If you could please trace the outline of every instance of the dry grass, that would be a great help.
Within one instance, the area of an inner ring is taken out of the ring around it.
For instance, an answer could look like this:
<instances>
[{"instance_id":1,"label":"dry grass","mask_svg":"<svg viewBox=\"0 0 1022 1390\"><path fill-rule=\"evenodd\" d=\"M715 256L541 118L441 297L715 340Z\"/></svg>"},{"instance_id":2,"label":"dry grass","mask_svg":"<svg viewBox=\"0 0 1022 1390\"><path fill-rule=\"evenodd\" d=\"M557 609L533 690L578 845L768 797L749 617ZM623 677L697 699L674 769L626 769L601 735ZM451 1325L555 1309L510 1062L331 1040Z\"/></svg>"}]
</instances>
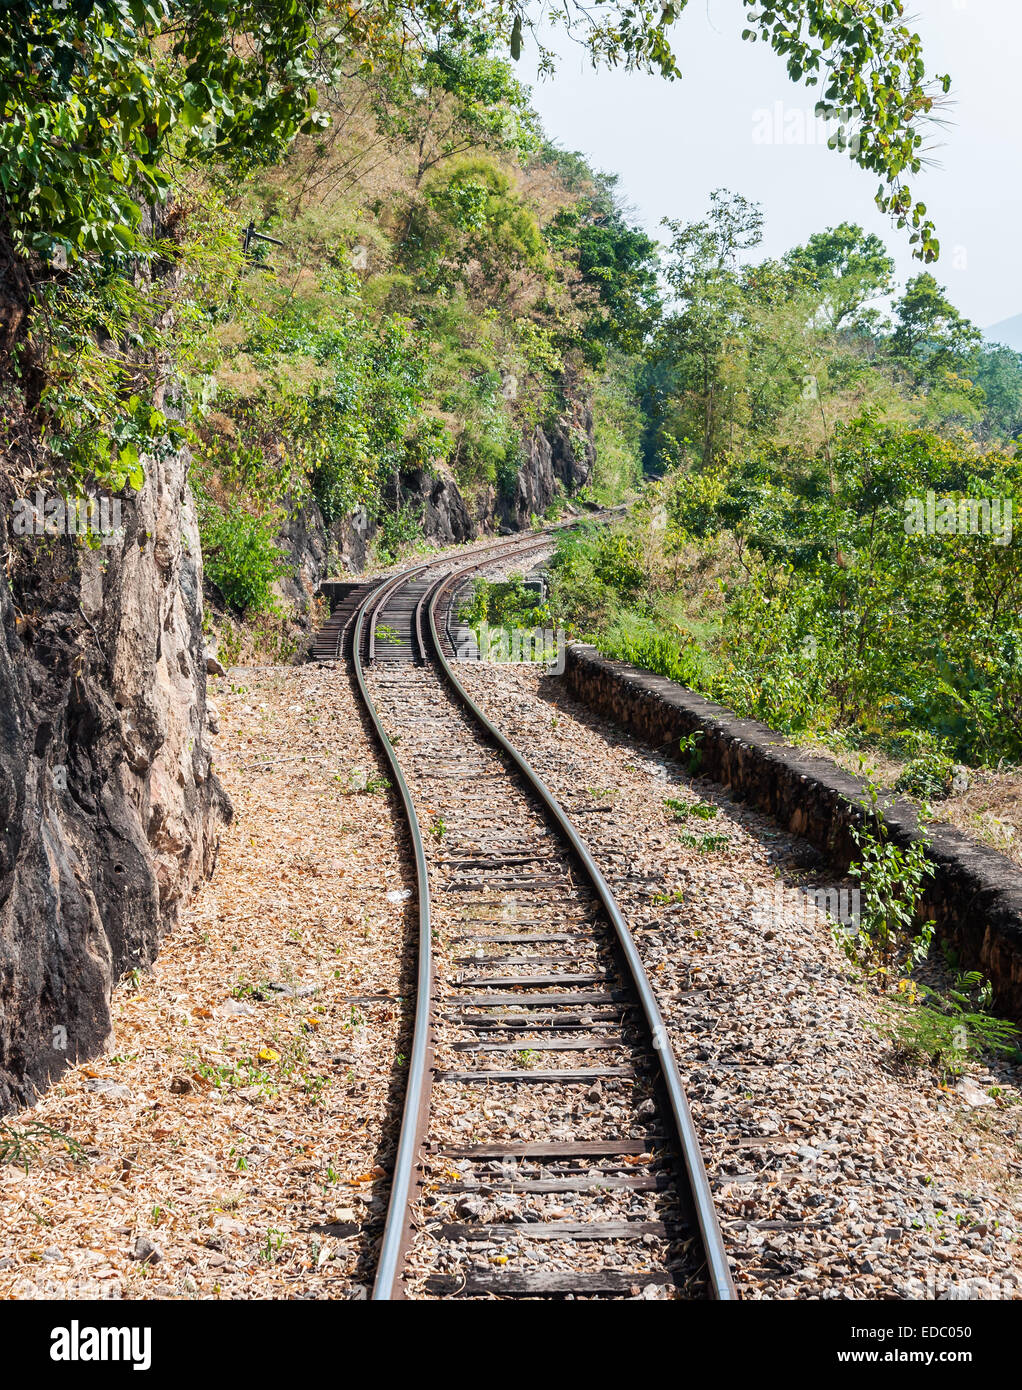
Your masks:
<instances>
[{"instance_id":1,"label":"dry grass","mask_svg":"<svg viewBox=\"0 0 1022 1390\"><path fill-rule=\"evenodd\" d=\"M953 826L971 838L1003 854L1022 868L1022 770L1013 768L1005 771L969 770L969 789L931 804L934 822ZM864 764L874 779L884 788L893 788L906 764L871 750L865 754L808 741L798 745L816 755L828 759L855 776L861 776Z\"/></svg>"},{"instance_id":2,"label":"dry grass","mask_svg":"<svg viewBox=\"0 0 1022 1390\"><path fill-rule=\"evenodd\" d=\"M1014 769L1002 772L979 772L972 774L972 782L968 790L939 804L936 809L939 819L948 822L977 840L1006 855L1022 868L1022 771Z\"/></svg>"}]
</instances>

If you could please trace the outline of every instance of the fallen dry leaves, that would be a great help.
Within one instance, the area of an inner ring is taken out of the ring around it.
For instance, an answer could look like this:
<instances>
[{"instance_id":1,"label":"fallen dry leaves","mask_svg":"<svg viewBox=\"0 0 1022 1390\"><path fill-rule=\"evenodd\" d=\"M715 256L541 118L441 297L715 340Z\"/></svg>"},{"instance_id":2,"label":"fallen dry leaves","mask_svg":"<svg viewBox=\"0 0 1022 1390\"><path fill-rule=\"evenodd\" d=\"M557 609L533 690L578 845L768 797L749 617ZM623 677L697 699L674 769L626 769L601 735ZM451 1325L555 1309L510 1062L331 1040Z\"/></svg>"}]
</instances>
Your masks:
<instances>
[{"instance_id":1,"label":"fallen dry leaves","mask_svg":"<svg viewBox=\"0 0 1022 1390\"><path fill-rule=\"evenodd\" d=\"M212 692L222 714L216 765L235 803L236 821L224 834L217 876L189 905L150 974L124 980L115 993L113 1033L104 1056L68 1071L19 1122L42 1121L82 1146L79 1163L58 1142L43 1143L26 1167L0 1166L0 1297L364 1297L385 1212L386 1180L402 1083L402 963L411 895L387 790L358 790L382 776L342 668L232 669Z\"/></svg>"}]
</instances>

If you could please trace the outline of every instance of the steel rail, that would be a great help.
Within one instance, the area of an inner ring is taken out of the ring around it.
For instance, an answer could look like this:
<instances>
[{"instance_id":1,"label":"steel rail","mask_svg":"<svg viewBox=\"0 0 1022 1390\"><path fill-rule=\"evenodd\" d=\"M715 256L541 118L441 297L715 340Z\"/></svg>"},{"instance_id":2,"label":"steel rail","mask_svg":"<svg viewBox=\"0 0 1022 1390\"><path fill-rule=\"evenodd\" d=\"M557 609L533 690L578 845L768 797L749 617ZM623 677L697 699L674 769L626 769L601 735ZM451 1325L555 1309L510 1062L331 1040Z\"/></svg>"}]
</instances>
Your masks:
<instances>
[{"instance_id":1,"label":"steel rail","mask_svg":"<svg viewBox=\"0 0 1022 1390\"><path fill-rule=\"evenodd\" d=\"M357 686L398 787L413 846L419 908L417 981L414 1030L397 1156L392 1181L391 1196L372 1295L372 1300L387 1300L399 1295L401 1266L408 1234L404 1215L411 1198L411 1188L422 1137L423 1116L428 1112L431 1040L430 1018L433 969L431 933L431 907L427 866L420 824L402 769L367 684L361 656L362 634L367 611L377 592L370 592L358 608L353 641L353 664ZM416 573L429 566L416 568Z\"/></svg>"},{"instance_id":2,"label":"steel rail","mask_svg":"<svg viewBox=\"0 0 1022 1390\"><path fill-rule=\"evenodd\" d=\"M424 571L444 563L445 559L433 559L397 573L386 580L368 596L374 600L370 620L368 654L370 665L376 661L376 637L379 618L387 601L405 584ZM561 530L568 530L582 523L586 518L579 518L565 522L555 523L544 530L542 539L530 538L530 544L521 544L521 537L512 541L496 542L479 546L474 553L489 556L487 563L491 563L504 553L527 553L548 543L550 535ZM421 627L424 594L416 606L413 622L413 632L418 638L423 662L427 659Z\"/></svg>"},{"instance_id":3,"label":"steel rail","mask_svg":"<svg viewBox=\"0 0 1022 1390\"><path fill-rule=\"evenodd\" d=\"M405 570L366 595L356 613L353 641L353 665L357 687L396 782L412 841L419 906L417 983L412 1045L398 1147L383 1238L372 1293L372 1301L386 1301L403 1297L400 1274L410 1235L408 1220L415 1170L425 1134L431 1089L432 1005L433 973L429 879L420 823L396 753L368 687L362 660L362 639L367 615L371 612L369 656L372 661L377 619L385 603L403 584L443 561L431 560ZM543 548L543 541L528 546L508 545L487 548L498 552Z\"/></svg>"},{"instance_id":4,"label":"steel rail","mask_svg":"<svg viewBox=\"0 0 1022 1390\"><path fill-rule=\"evenodd\" d=\"M441 645L436 619L436 608L442 593L482 566L475 563L441 579L432 591L427 611L435 653L443 673L454 692L491 739L514 763L565 835L585 869L614 928L640 1002L668 1096L705 1254L710 1286L714 1298L721 1301L738 1300L693 1119L677 1063L658 1004L633 939L610 888L581 836L545 783L520 752L490 720L457 677Z\"/></svg>"},{"instance_id":5,"label":"steel rail","mask_svg":"<svg viewBox=\"0 0 1022 1390\"><path fill-rule=\"evenodd\" d=\"M416 576L446 561L433 559L403 570L366 595L356 611L352 649L355 682L399 791L412 842L419 904L417 979L413 1035L399 1139L386 1220L372 1293L372 1301L386 1301L403 1298L400 1274L411 1236L409 1219L414 1176L428 1121L432 1078L433 1013L432 1008L433 975L431 905L427 864L419 819L395 749L384 728L380 714L369 690L361 654L367 615L370 621L368 652L370 664L375 658L375 636L379 616L390 597ZM528 553L547 544L550 533L580 524L575 520L550 527L543 539L481 547L478 554L487 557L468 568L467 572L495 562L503 553ZM421 642L421 602L416 611ZM423 661L428 658L423 640L420 649ZM430 627L435 632L433 612L429 609ZM440 579L438 590L449 576Z\"/></svg>"}]
</instances>

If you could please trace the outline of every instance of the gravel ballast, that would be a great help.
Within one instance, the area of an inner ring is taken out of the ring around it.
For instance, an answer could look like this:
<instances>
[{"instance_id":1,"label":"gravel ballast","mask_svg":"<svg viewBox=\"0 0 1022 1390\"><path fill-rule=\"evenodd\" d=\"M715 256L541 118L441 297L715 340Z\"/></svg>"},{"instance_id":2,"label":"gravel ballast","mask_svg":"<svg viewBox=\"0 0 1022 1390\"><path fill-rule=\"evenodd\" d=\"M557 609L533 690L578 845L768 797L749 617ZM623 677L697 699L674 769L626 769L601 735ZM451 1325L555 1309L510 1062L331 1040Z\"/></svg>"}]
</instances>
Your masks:
<instances>
[{"instance_id":1,"label":"gravel ballast","mask_svg":"<svg viewBox=\"0 0 1022 1390\"><path fill-rule=\"evenodd\" d=\"M565 694L562 684L524 666L461 665L458 673L497 726L517 744L568 810L602 867L632 927L671 1033L700 1135L742 1298L1014 1298L1022 1288L1017 1232L1020 1216L1019 1093L1012 1068L979 1069L957 1088L941 1088L933 1072L900 1066L884 1030L890 1017L884 1001L861 984L824 919L806 908L806 891L840 885L818 852L759 813L730 801L717 784L687 777L676 764L629 735L617 732ZM678 816L666 801L710 809Z\"/></svg>"}]
</instances>

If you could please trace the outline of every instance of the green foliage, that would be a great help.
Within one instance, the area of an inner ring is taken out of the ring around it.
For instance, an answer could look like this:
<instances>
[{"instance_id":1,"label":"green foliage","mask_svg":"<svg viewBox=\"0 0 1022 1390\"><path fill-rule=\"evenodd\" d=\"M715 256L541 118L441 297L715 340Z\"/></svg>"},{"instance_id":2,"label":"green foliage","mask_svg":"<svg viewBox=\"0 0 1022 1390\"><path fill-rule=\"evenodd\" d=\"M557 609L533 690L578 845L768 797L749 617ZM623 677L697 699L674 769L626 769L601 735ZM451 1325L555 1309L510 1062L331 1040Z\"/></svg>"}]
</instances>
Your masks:
<instances>
[{"instance_id":1,"label":"green foliage","mask_svg":"<svg viewBox=\"0 0 1022 1390\"><path fill-rule=\"evenodd\" d=\"M901 982L907 987L899 989L900 999L888 1006L888 1018L880 1030L892 1040L901 1059L912 1064L933 1066L942 1081L952 1081L961 1076L968 1063L981 1060L988 1054L1018 1054L1019 1030L1013 1023L991 1016L986 1010L991 998L990 986L977 971L960 974L946 995L924 987L918 989L910 982Z\"/></svg>"},{"instance_id":2,"label":"green foliage","mask_svg":"<svg viewBox=\"0 0 1022 1390\"><path fill-rule=\"evenodd\" d=\"M964 377L975 365L975 353L983 335L950 302L932 274L925 272L909 281L902 296L895 304L897 326L891 341L891 349L894 356L909 366L919 382L932 382L953 373Z\"/></svg>"},{"instance_id":3,"label":"green foliage","mask_svg":"<svg viewBox=\"0 0 1022 1390\"><path fill-rule=\"evenodd\" d=\"M661 326L655 357L669 366L672 390L683 397L698 398L697 415L689 427L701 438L701 453L705 465L712 459L727 421L728 406L735 394L728 380L733 363L741 363L742 281L738 266L738 253L756 246L761 239L763 218L759 208L741 196L718 190L712 194L709 218L697 223L666 222L671 238L664 270L678 307Z\"/></svg>"},{"instance_id":4,"label":"green foliage","mask_svg":"<svg viewBox=\"0 0 1022 1390\"><path fill-rule=\"evenodd\" d=\"M820 106L839 115L841 126L831 143L861 167L881 177L877 205L907 229L918 256L932 261L939 249L925 205L914 200L905 180L921 169L929 119L950 86L949 76L928 76L919 36L903 23L902 0L887 0L867 6L834 5L831 0L744 0L747 27L741 31L743 40L766 42L784 61L790 80L821 88ZM537 32L541 24L558 23L587 46L595 63L622 64L675 77L679 71L667 31L687 5L687 0L661 5L658 0L641 0L624 8L612 3L595 10L571 0L559 9L519 5L508 0L470 0L456 8L459 19L484 25L488 31L501 34L515 60L519 56L526 28L539 49L541 65L551 70L554 58ZM447 12L442 0L436 10Z\"/></svg>"},{"instance_id":5,"label":"green foliage","mask_svg":"<svg viewBox=\"0 0 1022 1390\"><path fill-rule=\"evenodd\" d=\"M676 622L668 603L669 573L693 573L706 544L726 573L704 594L714 621L701 636L705 657L701 689L743 715L756 717L783 731L822 734L855 728L860 738L894 749L897 740L935 738L950 759L966 762L1016 760L1022 755L1022 573L1004 525L1008 503L1016 516L1022 497L1022 467L1016 457L994 450L983 454L967 440L888 426L867 414L837 433L828 459L790 453L775 446L673 476L661 494L669 524L639 573L617 575L610 595L592 582L593 562L608 542L594 543L590 554L559 557L557 583L582 625L607 627L616 601L627 604L647 590L665 632ZM966 521L976 515L980 530L929 531L918 519L928 494L965 502ZM988 534L982 534L982 498L1001 509L989 511ZM1002 535L993 529L1000 514Z\"/></svg>"},{"instance_id":6,"label":"green foliage","mask_svg":"<svg viewBox=\"0 0 1022 1390\"><path fill-rule=\"evenodd\" d=\"M446 448L442 431L421 415L426 367L425 347L414 339L407 320L396 314L373 315L364 303L352 273L327 263L317 281L314 294L299 297L278 283L248 285L234 305L228 341L218 346L216 407L200 415L193 473L199 492L239 492L255 509L291 510L310 491L329 523L362 505L378 516L383 510L384 493L403 468L428 464L433 451ZM414 523L393 519L394 534Z\"/></svg>"},{"instance_id":7,"label":"green foliage","mask_svg":"<svg viewBox=\"0 0 1022 1390\"><path fill-rule=\"evenodd\" d=\"M538 146L538 129L535 115L528 104L528 90L515 80L506 61L493 56L494 40L482 32L468 33L457 43L447 34L435 49L428 49L419 57L408 53L382 70L377 104L380 126L389 135L406 142L417 151L413 185L417 188L426 174L442 162L480 148L509 150L524 159Z\"/></svg>"},{"instance_id":8,"label":"green foliage","mask_svg":"<svg viewBox=\"0 0 1022 1390\"><path fill-rule=\"evenodd\" d=\"M589 494L593 500L604 505L613 505L626 498L637 496L643 484L642 446L644 419L639 399L640 370L634 358L627 357L615 350L610 353L595 385L593 408L596 459Z\"/></svg>"},{"instance_id":9,"label":"green foliage","mask_svg":"<svg viewBox=\"0 0 1022 1390\"><path fill-rule=\"evenodd\" d=\"M457 160L432 173L424 184L422 200L413 206L403 249L404 262L417 273L420 288L434 292L442 288L449 292L457 282L468 283L469 269L488 285L488 297L492 303L505 293L512 273L524 268L542 270L546 262L546 247L534 216L514 191L509 178L493 161L479 156Z\"/></svg>"},{"instance_id":10,"label":"green foliage","mask_svg":"<svg viewBox=\"0 0 1022 1390\"><path fill-rule=\"evenodd\" d=\"M142 455L160 456L180 445L183 437L181 426L153 404L145 369L137 357L138 348L153 347L154 319L146 295L115 269L107 271L86 261L63 281L42 287L38 303L52 329L46 348L48 372L40 403L44 421L41 439L69 474L83 481L93 478L116 493L128 486L138 490L143 484ZM103 344L126 342L133 338L135 351L106 351Z\"/></svg>"},{"instance_id":11,"label":"green foliage","mask_svg":"<svg viewBox=\"0 0 1022 1390\"><path fill-rule=\"evenodd\" d=\"M685 847L694 849L701 853L712 853L727 849L731 843L727 834L719 834L707 833L699 835L688 831L681 831L679 835L679 840Z\"/></svg>"},{"instance_id":12,"label":"green foliage","mask_svg":"<svg viewBox=\"0 0 1022 1390\"><path fill-rule=\"evenodd\" d=\"M662 307L657 271L658 261L656 242L639 229L629 225L616 192L617 177L592 173L582 166L579 156L570 156L549 146L543 152L543 163L563 169L581 186L578 200L557 211L546 234L552 246L576 257L581 281L595 293L600 312L589 317L583 331L587 358L595 365L602 365L609 346L636 353L656 324Z\"/></svg>"},{"instance_id":13,"label":"green foliage","mask_svg":"<svg viewBox=\"0 0 1022 1390\"><path fill-rule=\"evenodd\" d=\"M795 248L784 257L784 265L796 273L818 298L831 331L847 326L865 328L875 323L875 315L866 307L891 288L894 263L879 237L872 233L866 234L860 226L846 222L811 236L805 246Z\"/></svg>"},{"instance_id":14,"label":"green foliage","mask_svg":"<svg viewBox=\"0 0 1022 1390\"><path fill-rule=\"evenodd\" d=\"M600 648L611 659L622 660L664 676L683 685L696 688L702 683L702 662L692 639L661 631L651 619L623 612L601 637Z\"/></svg>"},{"instance_id":15,"label":"green foliage","mask_svg":"<svg viewBox=\"0 0 1022 1390\"><path fill-rule=\"evenodd\" d=\"M926 852L926 841L917 837L906 847L896 844L883 816L879 787L868 777L862 807L865 819L850 828L861 857L850 865L850 872L861 888L861 919L854 934L839 927L841 941L850 957L862 967L884 977L919 964L928 953L935 925L931 920L914 933L917 909L927 881L934 875L934 867Z\"/></svg>"},{"instance_id":16,"label":"green foliage","mask_svg":"<svg viewBox=\"0 0 1022 1390\"><path fill-rule=\"evenodd\" d=\"M217 198L199 191L178 211L178 237L138 243L136 252L75 261L66 273L38 283L30 336L15 349L19 365L43 367L43 382L38 401L39 431L55 465L80 488L93 482L114 492L142 486L145 461L164 457L188 439L187 414L192 395L201 394L202 370L208 352L211 318L228 294L241 259L234 233ZM164 390L166 357L175 359L181 376L171 389Z\"/></svg>"},{"instance_id":17,"label":"green foliage","mask_svg":"<svg viewBox=\"0 0 1022 1390\"><path fill-rule=\"evenodd\" d=\"M718 813L718 807L709 803L680 801L676 799L665 799L664 806L669 809L676 820L686 820L690 817L706 820L714 819Z\"/></svg>"},{"instance_id":18,"label":"green foliage","mask_svg":"<svg viewBox=\"0 0 1022 1390\"><path fill-rule=\"evenodd\" d=\"M144 201L162 202L169 192L169 158L238 157L245 160L277 153L305 121L314 119L311 63L314 7L266 0L70 0L62 5L10 0L0 35L0 87L5 105L0 137L0 184L3 206L16 246L51 256L58 246L69 256L134 249ZM257 51L239 40L258 31Z\"/></svg>"},{"instance_id":19,"label":"green foliage","mask_svg":"<svg viewBox=\"0 0 1022 1390\"><path fill-rule=\"evenodd\" d=\"M422 520L420 510L406 507L394 512L383 513L375 542L375 549L381 561L387 563L395 561L406 547L411 547L422 540Z\"/></svg>"},{"instance_id":20,"label":"green foliage","mask_svg":"<svg viewBox=\"0 0 1022 1390\"><path fill-rule=\"evenodd\" d=\"M671 470L618 532L563 541L555 559L554 593L560 621L597 641L605 652L693 685L731 708L780 730L922 756L926 739L942 754L908 771L909 782L932 793L949 783L950 760L978 763L1022 758L1022 578L1012 533L1022 496L1022 466L1014 450L978 445L1012 430L1022 379L1018 354L980 352L975 329L950 305L931 275L916 276L896 305L897 325L888 333L872 305L890 289L891 262L878 239L847 223L818 234L780 260L742 266L739 258L760 240L760 211L746 200L719 190L702 222L673 225L664 265L674 301L653 336L641 376L644 460L648 471ZM986 363L991 394L971 379Z\"/></svg>"},{"instance_id":21,"label":"green foliage","mask_svg":"<svg viewBox=\"0 0 1022 1390\"><path fill-rule=\"evenodd\" d=\"M947 796L951 789L954 767L954 762L937 743L908 760L895 783L895 790L925 801L939 800Z\"/></svg>"},{"instance_id":22,"label":"green foliage","mask_svg":"<svg viewBox=\"0 0 1022 1390\"><path fill-rule=\"evenodd\" d=\"M1009 348L994 346L978 351L974 377L975 383L983 393L982 432L987 439L1017 440L1022 434L1022 354Z\"/></svg>"},{"instance_id":23,"label":"green foliage","mask_svg":"<svg viewBox=\"0 0 1022 1390\"><path fill-rule=\"evenodd\" d=\"M86 1162L85 1150L77 1140L40 1121L30 1121L21 1127L0 1121L0 1166L15 1165L23 1167L27 1173L31 1164L40 1159L50 1147L62 1150L76 1163Z\"/></svg>"},{"instance_id":24,"label":"green foliage","mask_svg":"<svg viewBox=\"0 0 1022 1390\"><path fill-rule=\"evenodd\" d=\"M472 600L459 609L459 618L475 629L481 628L482 623L500 627L532 626L548 623L550 614L534 589L526 589L522 575L512 575L508 579L493 581L478 577L474 582Z\"/></svg>"},{"instance_id":25,"label":"green foliage","mask_svg":"<svg viewBox=\"0 0 1022 1390\"><path fill-rule=\"evenodd\" d=\"M927 261L935 259L940 249L923 203L914 200L903 179L922 168L927 118L951 86L950 76L927 77L919 37L902 24L902 0L887 0L867 8L835 6L827 0L784 0L774 3L746 0L752 22L786 63L789 78L814 85L823 77L822 109L837 114L843 126L831 143L861 167L879 174L882 181L877 196L877 206L894 217L899 227L911 227L910 239L918 255ZM755 41L754 29L744 30L743 37Z\"/></svg>"},{"instance_id":26,"label":"green foliage","mask_svg":"<svg viewBox=\"0 0 1022 1390\"><path fill-rule=\"evenodd\" d=\"M363 505L380 524L379 553L389 557L417 538L419 518L407 499L424 477L453 476L472 503L516 494L528 440L555 427L579 455L589 450L587 405L595 393L597 460L591 495L604 502L639 491L642 457L656 470L701 455L706 489L701 500L677 501L670 543L690 534L688 512L703 509L705 534L738 534L752 559L749 592L732 592L720 651L697 632L671 600L662 574L650 585L651 545L624 532L563 549L554 606L619 654L687 682L717 683L795 724L877 705L832 663L804 677L764 623L764 607L812 568L757 541L803 504L796 485L778 484L754 536L735 517L731 483L752 497L763 477L711 476L725 453L781 423L795 432L815 410L799 404L808 372L849 392L859 391L866 335L877 330L872 301L889 287L887 254L876 238L847 223L812 238L785 262L740 266L741 255L759 241L760 210L737 195L715 194L707 219L673 226L662 280L654 240L632 223L613 179L544 141L526 91L504 58L536 39L537 10L500 0L323 7L312 0L11 0L0 37L0 230L31 282L17 363L55 466L79 487L96 482L117 491L142 485L145 463L190 441L208 574L238 611L266 614L281 573L275 528L311 495L330 523ZM781 0L749 5L747 39L763 38L792 74L842 108L856 139L836 142L883 181L881 200L929 259L936 247L922 209L902 181L918 170L922 133L937 94L896 0L867 13ZM897 337L880 353L892 380L909 381L919 418L943 429L950 420L1010 435L1018 416L1013 364L988 358L984 386L966 326L936 310L924 276L906 290ZM978 663L961 643L942 651L937 697L955 746L998 747L1017 698L1016 648L999 617ZM685 0L667 5L610 1L592 12L570 1L556 18L584 40L595 60L677 74L667 32ZM810 535L814 525L835 528L818 495L793 553L814 558L817 589L846 623L855 602L823 568L830 552ZM855 347L815 365L818 324L855 337ZM281 244L241 253L239 231L248 219ZM794 642L810 624L810 601L796 602L781 629ZM732 635L752 632L750 667L731 659ZM777 660L772 686L759 680L765 662ZM908 698L935 693L917 681Z\"/></svg>"},{"instance_id":27,"label":"green foliage","mask_svg":"<svg viewBox=\"0 0 1022 1390\"><path fill-rule=\"evenodd\" d=\"M201 499L199 509L200 525L206 574L217 587L227 603L239 613L270 611L274 606L272 586L288 569L287 558L276 543L280 520L275 516L255 516L248 513L232 498L221 507L207 499Z\"/></svg>"}]
</instances>

